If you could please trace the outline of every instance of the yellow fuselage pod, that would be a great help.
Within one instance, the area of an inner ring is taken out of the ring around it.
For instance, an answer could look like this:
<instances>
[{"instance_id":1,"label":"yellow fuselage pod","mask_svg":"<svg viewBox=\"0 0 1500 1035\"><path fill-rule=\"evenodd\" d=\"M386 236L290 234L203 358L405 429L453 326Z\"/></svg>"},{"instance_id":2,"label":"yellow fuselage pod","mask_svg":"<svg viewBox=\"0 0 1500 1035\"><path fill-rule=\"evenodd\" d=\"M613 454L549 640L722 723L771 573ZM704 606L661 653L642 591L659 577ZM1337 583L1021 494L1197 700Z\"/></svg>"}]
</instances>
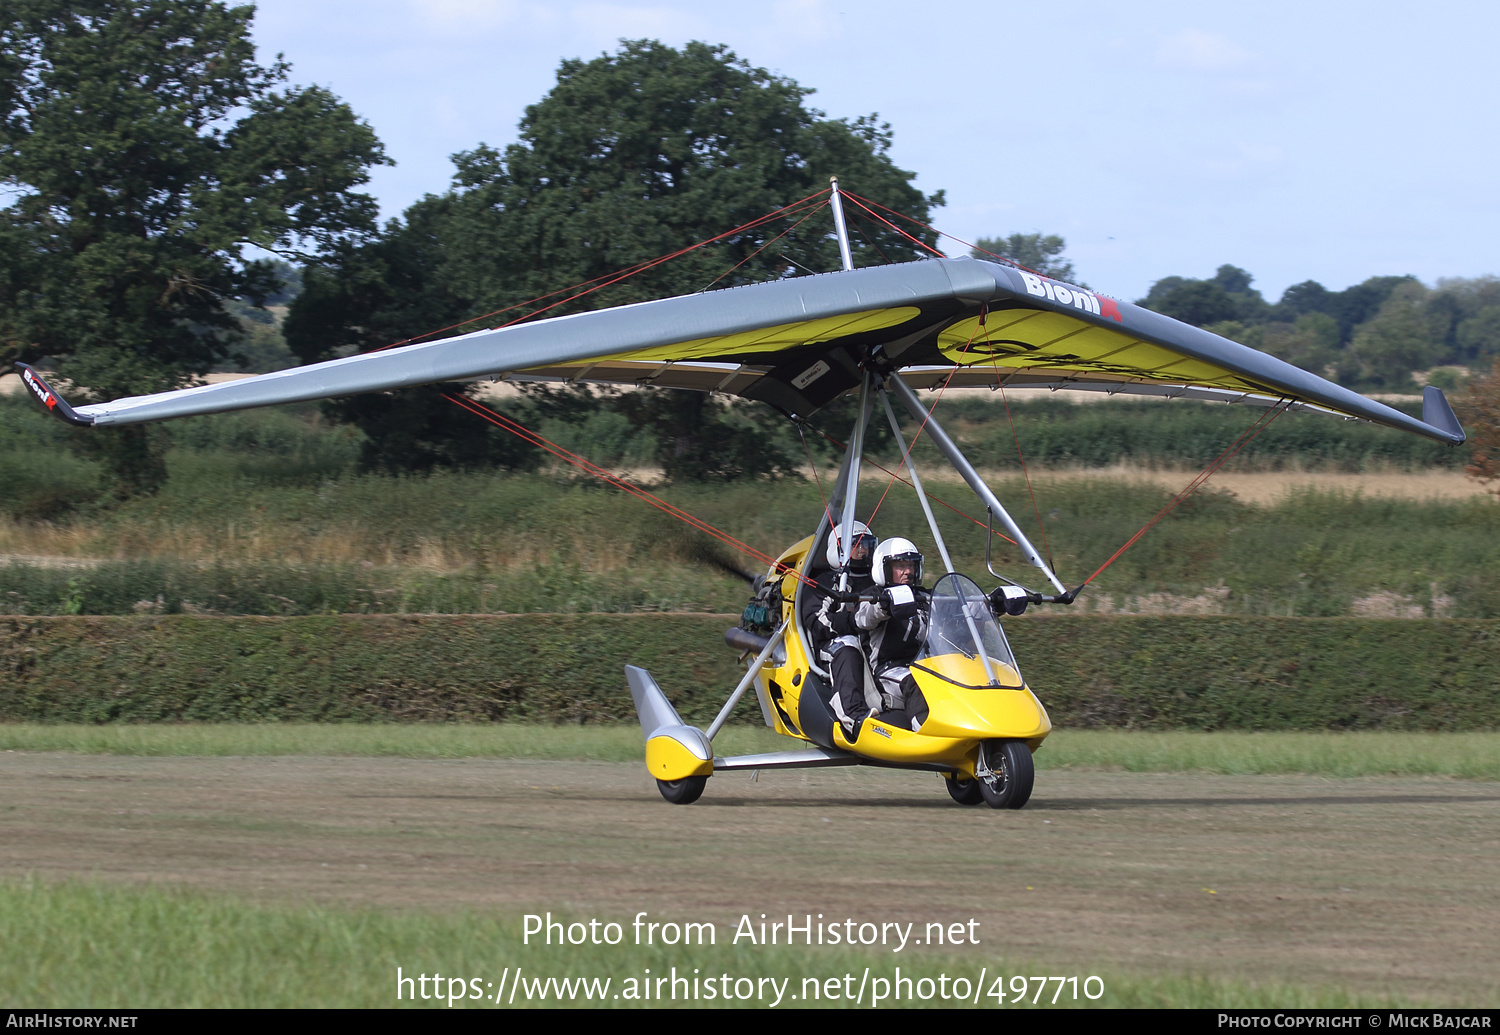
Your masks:
<instances>
[{"instance_id":1,"label":"yellow fuselage pod","mask_svg":"<svg viewBox=\"0 0 1500 1035\"><path fill-rule=\"evenodd\" d=\"M676 738L668 735L659 735L651 738L646 745L646 764L649 772L656 779L670 782L693 776L712 776L713 760L701 758Z\"/></svg>"},{"instance_id":2,"label":"yellow fuselage pod","mask_svg":"<svg viewBox=\"0 0 1500 1035\"><path fill-rule=\"evenodd\" d=\"M919 733L867 719L856 744L848 744L839 725L833 728L833 746L881 762L912 765L931 764L951 768L972 778L979 743L992 739L1020 739L1035 752L1052 728L1045 708L1012 668L992 658L992 667L1000 684L1018 689L990 687L980 659L957 653L924 658L913 674L927 702L929 713ZM803 585L791 574L783 580L784 617L790 621L784 643L784 661L773 655L757 674L757 686L771 703L776 731L780 734L810 740L797 724L800 698L810 672L808 649L796 631L795 610ZM777 562L801 569L814 537L808 537L784 552Z\"/></svg>"}]
</instances>

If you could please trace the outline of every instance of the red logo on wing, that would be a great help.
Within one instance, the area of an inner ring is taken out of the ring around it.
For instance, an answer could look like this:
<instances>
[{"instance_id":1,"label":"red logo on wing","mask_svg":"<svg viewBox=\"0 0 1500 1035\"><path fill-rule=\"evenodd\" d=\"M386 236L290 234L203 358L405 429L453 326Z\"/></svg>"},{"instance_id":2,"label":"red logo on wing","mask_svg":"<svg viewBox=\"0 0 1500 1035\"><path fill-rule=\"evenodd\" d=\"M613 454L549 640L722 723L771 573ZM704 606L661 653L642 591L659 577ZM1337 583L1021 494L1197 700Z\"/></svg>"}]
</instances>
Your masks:
<instances>
[{"instance_id":1,"label":"red logo on wing","mask_svg":"<svg viewBox=\"0 0 1500 1035\"><path fill-rule=\"evenodd\" d=\"M44 383L27 369L24 373L24 380L37 396L40 401L49 408L55 408L57 400Z\"/></svg>"},{"instance_id":2,"label":"red logo on wing","mask_svg":"<svg viewBox=\"0 0 1500 1035\"><path fill-rule=\"evenodd\" d=\"M1096 295L1101 307L1101 315L1112 318L1118 322L1123 323L1123 319L1118 309L1118 303L1113 299L1100 295Z\"/></svg>"}]
</instances>

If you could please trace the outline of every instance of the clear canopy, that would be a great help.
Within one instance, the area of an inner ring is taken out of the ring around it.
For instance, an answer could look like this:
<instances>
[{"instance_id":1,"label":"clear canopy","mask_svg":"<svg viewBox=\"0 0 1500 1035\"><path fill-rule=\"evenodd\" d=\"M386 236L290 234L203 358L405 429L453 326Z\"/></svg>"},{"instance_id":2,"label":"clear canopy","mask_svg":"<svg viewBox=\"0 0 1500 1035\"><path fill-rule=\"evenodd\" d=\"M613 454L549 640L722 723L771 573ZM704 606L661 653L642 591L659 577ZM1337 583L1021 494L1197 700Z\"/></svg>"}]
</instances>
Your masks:
<instances>
[{"instance_id":1,"label":"clear canopy","mask_svg":"<svg viewBox=\"0 0 1500 1035\"><path fill-rule=\"evenodd\" d=\"M917 661L925 670L934 668L924 664L924 660L959 654L968 659L976 659L982 651L989 659L1000 687L1018 688L1022 685L1018 667L1005 635L991 613L986 596L972 580L960 574L950 573L939 579L933 591L930 629L927 642ZM938 675L948 678L942 671L933 671Z\"/></svg>"}]
</instances>

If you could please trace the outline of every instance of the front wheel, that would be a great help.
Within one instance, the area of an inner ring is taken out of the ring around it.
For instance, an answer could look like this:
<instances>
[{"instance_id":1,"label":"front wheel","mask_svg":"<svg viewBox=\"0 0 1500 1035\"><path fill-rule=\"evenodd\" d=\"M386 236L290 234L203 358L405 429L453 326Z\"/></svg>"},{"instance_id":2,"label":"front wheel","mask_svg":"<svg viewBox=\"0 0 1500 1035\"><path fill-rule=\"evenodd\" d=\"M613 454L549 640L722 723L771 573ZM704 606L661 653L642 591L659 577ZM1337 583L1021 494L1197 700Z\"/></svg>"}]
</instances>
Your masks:
<instances>
[{"instance_id":1,"label":"front wheel","mask_svg":"<svg viewBox=\"0 0 1500 1035\"><path fill-rule=\"evenodd\" d=\"M673 781L657 780L658 788L664 799L671 803L682 805L690 804L698 800L705 788L707 776L692 776Z\"/></svg>"},{"instance_id":2,"label":"front wheel","mask_svg":"<svg viewBox=\"0 0 1500 1035\"><path fill-rule=\"evenodd\" d=\"M993 809L1021 809L1029 801L1034 783L1034 766L1030 750L1024 742L1016 740L989 740L981 745L976 773L976 781L985 802Z\"/></svg>"},{"instance_id":3,"label":"front wheel","mask_svg":"<svg viewBox=\"0 0 1500 1035\"><path fill-rule=\"evenodd\" d=\"M974 779L965 779L954 776L947 776L944 781L951 798L957 803L963 805L976 805L984 801L979 781Z\"/></svg>"}]
</instances>

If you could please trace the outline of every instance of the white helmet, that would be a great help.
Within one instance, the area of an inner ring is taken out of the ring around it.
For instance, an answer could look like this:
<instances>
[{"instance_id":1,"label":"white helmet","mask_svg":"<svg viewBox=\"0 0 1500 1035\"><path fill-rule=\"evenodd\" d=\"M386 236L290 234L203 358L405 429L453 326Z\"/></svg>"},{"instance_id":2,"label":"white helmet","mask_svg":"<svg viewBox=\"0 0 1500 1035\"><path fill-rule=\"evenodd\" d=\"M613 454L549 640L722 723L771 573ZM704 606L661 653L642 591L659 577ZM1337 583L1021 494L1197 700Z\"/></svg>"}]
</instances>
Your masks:
<instances>
[{"instance_id":1,"label":"white helmet","mask_svg":"<svg viewBox=\"0 0 1500 1035\"><path fill-rule=\"evenodd\" d=\"M870 572L871 556L876 547L878 540L864 522L854 521L852 527L852 545L850 553L850 572L858 574L864 574ZM828 537L825 555L829 568L837 570L840 566L839 537L842 529L835 525ZM863 557L857 556L862 551Z\"/></svg>"},{"instance_id":2,"label":"white helmet","mask_svg":"<svg viewBox=\"0 0 1500 1035\"><path fill-rule=\"evenodd\" d=\"M874 552L872 565L874 583L882 587L897 584L894 578L893 567L897 561L915 562L915 569L909 584L916 585L920 583L922 578L922 555L914 544L908 539L897 537L882 541Z\"/></svg>"}]
</instances>

